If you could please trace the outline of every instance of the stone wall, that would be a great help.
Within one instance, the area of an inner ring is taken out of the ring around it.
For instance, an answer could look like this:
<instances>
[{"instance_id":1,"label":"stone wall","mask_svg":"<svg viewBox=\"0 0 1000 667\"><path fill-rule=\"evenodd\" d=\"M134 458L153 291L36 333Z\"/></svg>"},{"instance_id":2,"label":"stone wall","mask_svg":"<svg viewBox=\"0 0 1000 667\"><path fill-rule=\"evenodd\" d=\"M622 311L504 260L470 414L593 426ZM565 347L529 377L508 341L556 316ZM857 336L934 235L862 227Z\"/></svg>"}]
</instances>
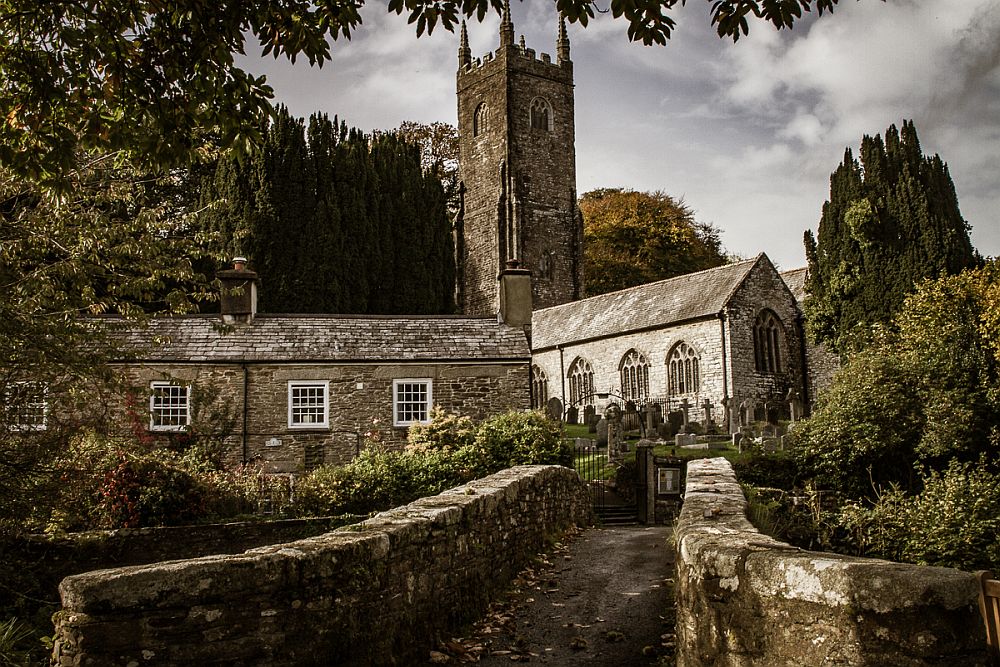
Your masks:
<instances>
[{"instance_id":1,"label":"stone wall","mask_svg":"<svg viewBox=\"0 0 1000 667\"><path fill-rule=\"evenodd\" d=\"M393 427L393 379L428 378L432 381L432 402L445 410L479 420L508 410L529 408L529 365L521 362L483 363L373 364L247 364L246 385L241 364L150 364L126 368L127 381L142 397L153 380L171 379L192 384L192 423L196 432L230 434L225 438L228 463L235 464L245 460L261 460L269 473L302 473L308 456L311 465L345 463L355 456L367 434L377 434L383 443L400 448L406 442L407 428ZM288 382L305 380L329 381L329 425L322 428L290 428L288 424ZM182 434L150 434L162 440L186 436ZM245 451L243 433L243 402L247 405ZM147 420L143 397L139 401L140 419Z\"/></svg>"},{"instance_id":2,"label":"stone wall","mask_svg":"<svg viewBox=\"0 0 1000 667\"><path fill-rule=\"evenodd\" d=\"M56 615L55 665L191 665L214 664L267 665L407 665L424 661L436 635L445 635L478 616L490 601L552 536L575 524L589 522L591 509L586 489L574 471L556 466L525 466L511 469L317 537L251 550L239 555L219 556L100 571L69 577L59 586L64 608Z\"/></svg>"},{"instance_id":3,"label":"stone wall","mask_svg":"<svg viewBox=\"0 0 1000 667\"><path fill-rule=\"evenodd\" d=\"M679 667L718 665L770 667L812 665L906 667L927 665L972 667L987 664L985 636L978 608L978 582L973 574L946 568L917 566L800 550L759 533L746 519L746 502L729 463L724 458L692 460L688 463L685 501L677 526L677 642Z\"/></svg>"}]
</instances>

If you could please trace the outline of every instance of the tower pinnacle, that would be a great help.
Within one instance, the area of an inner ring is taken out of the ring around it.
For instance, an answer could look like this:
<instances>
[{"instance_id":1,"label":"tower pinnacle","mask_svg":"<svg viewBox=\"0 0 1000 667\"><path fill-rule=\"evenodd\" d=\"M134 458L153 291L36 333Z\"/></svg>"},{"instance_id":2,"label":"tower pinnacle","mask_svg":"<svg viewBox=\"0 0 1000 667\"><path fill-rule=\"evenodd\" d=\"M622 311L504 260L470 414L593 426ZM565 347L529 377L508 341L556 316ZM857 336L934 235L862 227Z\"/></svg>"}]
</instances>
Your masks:
<instances>
[{"instance_id":1,"label":"tower pinnacle","mask_svg":"<svg viewBox=\"0 0 1000 667\"><path fill-rule=\"evenodd\" d=\"M460 44L458 56L459 60L459 68L461 69L471 65L471 51L469 46L466 22L463 20L461 24L461 31Z\"/></svg>"},{"instance_id":2,"label":"tower pinnacle","mask_svg":"<svg viewBox=\"0 0 1000 667\"><path fill-rule=\"evenodd\" d=\"M510 7L509 0L504 0L501 24L500 25L500 47L513 46L515 42L515 35L510 13Z\"/></svg>"},{"instance_id":3,"label":"tower pinnacle","mask_svg":"<svg viewBox=\"0 0 1000 667\"><path fill-rule=\"evenodd\" d=\"M570 45L566 29L566 22L564 17L560 16L559 29L557 43L557 61L561 63L570 61Z\"/></svg>"}]
</instances>

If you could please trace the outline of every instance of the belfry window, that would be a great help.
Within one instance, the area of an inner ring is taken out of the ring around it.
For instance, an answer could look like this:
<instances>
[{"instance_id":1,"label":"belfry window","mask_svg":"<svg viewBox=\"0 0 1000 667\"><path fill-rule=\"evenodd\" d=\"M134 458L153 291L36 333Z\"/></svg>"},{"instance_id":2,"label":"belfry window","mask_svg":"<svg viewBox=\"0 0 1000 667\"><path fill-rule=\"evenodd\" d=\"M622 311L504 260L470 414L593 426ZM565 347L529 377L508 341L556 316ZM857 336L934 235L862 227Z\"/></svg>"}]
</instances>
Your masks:
<instances>
[{"instance_id":1,"label":"belfry window","mask_svg":"<svg viewBox=\"0 0 1000 667\"><path fill-rule=\"evenodd\" d=\"M782 324L775 313L770 310L764 310L757 316L753 329L753 339L756 371L764 373L775 373L782 371L782 356L781 351L784 337Z\"/></svg>"},{"instance_id":2,"label":"belfry window","mask_svg":"<svg viewBox=\"0 0 1000 667\"><path fill-rule=\"evenodd\" d=\"M550 131L553 129L552 120L553 122L551 105L543 98L537 97L532 100L530 110L530 125L532 129L536 129Z\"/></svg>"},{"instance_id":3,"label":"belfry window","mask_svg":"<svg viewBox=\"0 0 1000 667\"><path fill-rule=\"evenodd\" d=\"M544 409L548 401L548 384L547 377L544 371L536 365L531 365L531 372L532 402L532 409Z\"/></svg>"},{"instance_id":4,"label":"belfry window","mask_svg":"<svg viewBox=\"0 0 1000 667\"><path fill-rule=\"evenodd\" d=\"M569 395L570 399L574 405L591 404L594 392L594 374L592 366L589 361L581 357L577 357L570 366L568 373L569 385Z\"/></svg>"},{"instance_id":5,"label":"belfry window","mask_svg":"<svg viewBox=\"0 0 1000 667\"><path fill-rule=\"evenodd\" d=\"M645 400L649 394L649 367L646 357L633 348L623 358L620 364L621 392L622 396L625 400L636 402Z\"/></svg>"},{"instance_id":6,"label":"belfry window","mask_svg":"<svg viewBox=\"0 0 1000 667\"><path fill-rule=\"evenodd\" d=\"M473 136L478 136L488 129L489 113L489 109L485 102L482 102L476 107L473 118Z\"/></svg>"},{"instance_id":7,"label":"belfry window","mask_svg":"<svg viewBox=\"0 0 1000 667\"><path fill-rule=\"evenodd\" d=\"M669 393L673 395L690 394L697 393L700 389L700 361L697 351L685 342L681 342L674 346L668 358L668 381Z\"/></svg>"}]
</instances>

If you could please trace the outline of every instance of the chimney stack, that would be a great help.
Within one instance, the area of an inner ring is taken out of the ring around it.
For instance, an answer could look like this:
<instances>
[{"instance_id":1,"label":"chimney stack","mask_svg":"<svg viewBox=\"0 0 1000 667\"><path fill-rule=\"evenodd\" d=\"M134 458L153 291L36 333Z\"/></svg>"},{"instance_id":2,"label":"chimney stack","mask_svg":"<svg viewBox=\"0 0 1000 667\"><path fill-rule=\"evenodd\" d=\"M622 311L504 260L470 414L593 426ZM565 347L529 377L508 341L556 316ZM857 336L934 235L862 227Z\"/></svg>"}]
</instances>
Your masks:
<instances>
[{"instance_id":1,"label":"chimney stack","mask_svg":"<svg viewBox=\"0 0 1000 667\"><path fill-rule=\"evenodd\" d=\"M529 270L519 268L519 262L515 259L507 260L507 266L499 275L499 320L506 325L518 327L530 327L532 316L532 301L531 274Z\"/></svg>"},{"instance_id":2,"label":"chimney stack","mask_svg":"<svg viewBox=\"0 0 1000 667\"><path fill-rule=\"evenodd\" d=\"M257 274L253 271L246 269L247 260L243 257L235 257L233 261L233 268L219 271L217 277L221 284L221 291L220 298L222 319L225 324L249 323L253 320L257 309Z\"/></svg>"}]
</instances>

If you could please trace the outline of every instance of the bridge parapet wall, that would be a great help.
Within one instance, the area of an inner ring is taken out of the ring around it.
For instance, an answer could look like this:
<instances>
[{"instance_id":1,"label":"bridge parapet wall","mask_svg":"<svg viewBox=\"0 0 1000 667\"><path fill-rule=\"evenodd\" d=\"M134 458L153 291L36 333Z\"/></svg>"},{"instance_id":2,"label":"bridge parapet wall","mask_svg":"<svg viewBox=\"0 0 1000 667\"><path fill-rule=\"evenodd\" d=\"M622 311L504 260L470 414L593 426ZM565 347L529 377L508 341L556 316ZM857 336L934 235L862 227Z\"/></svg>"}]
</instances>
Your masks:
<instances>
[{"instance_id":1,"label":"bridge parapet wall","mask_svg":"<svg viewBox=\"0 0 1000 667\"><path fill-rule=\"evenodd\" d=\"M378 515L371 519L312 538L249 550L243 554L215 556L90 572L65 578L60 586L63 608L57 615L53 665L166 665L237 664L244 665L413 664L426 660L430 639L479 616L491 599L551 537L572 525L589 522L591 509L585 486L574 471L557 466L520 466Z\"/></svg>"},{"instance_id":2,"label":"bridge parapet wall","mask_svg":"<svg viewBox=\"0 0 1000 667\"><path fill-rule=\"evenodd\" d=\"M822 665L897 667L925 665L967 667L987 664L985 633L978 609L978 582L973 574L947 568L919 566L801 550L759 533L746 518L747 503L729 462L722 458L693 460L688 464L685 499L677 527L677 638L679 667L725 666L785 666Z\"/></svg>"}]
</instances>

